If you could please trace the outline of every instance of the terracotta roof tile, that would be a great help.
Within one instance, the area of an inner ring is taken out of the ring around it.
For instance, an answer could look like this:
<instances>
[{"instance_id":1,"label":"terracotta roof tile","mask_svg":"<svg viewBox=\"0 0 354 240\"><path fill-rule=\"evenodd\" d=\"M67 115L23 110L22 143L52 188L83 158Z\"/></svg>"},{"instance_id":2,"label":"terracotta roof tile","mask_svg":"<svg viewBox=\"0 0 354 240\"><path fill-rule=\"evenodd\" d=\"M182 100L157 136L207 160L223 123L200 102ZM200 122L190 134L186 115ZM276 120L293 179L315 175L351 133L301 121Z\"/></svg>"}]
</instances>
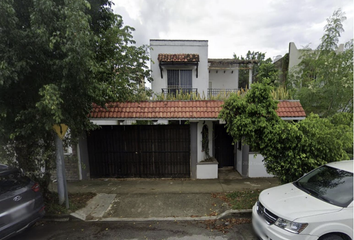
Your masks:
<instances>
[{"instance_id":1,"label":"terracotta roof tile","mask_svg":"<svg viewBox=\"0 0 354 240\"><path fill-rule=\"evenodd\" d=\"M107 104L108 111L101 107L94 104L91 114L91 118L143 118L148 119L165 118L163 119L183 118L187 119L194 118L208 118L217 119L223 103L223 101L209 100L199 101L165 101L143 102L137 103L127 102ZM282 101L278 103L278 108L276 111L279 117L307 117L299 101Z\"/></svg>"},{"instance_id":2,"label":"terracotta roof tile","mask_svg":"<svg viewBox=\"0 0 354 240\"><path fill-rule=\"evenodd\" d=\"M163 62L199 62L199 54L158 54L158 61Z\"/></svg>"}]
</instances>

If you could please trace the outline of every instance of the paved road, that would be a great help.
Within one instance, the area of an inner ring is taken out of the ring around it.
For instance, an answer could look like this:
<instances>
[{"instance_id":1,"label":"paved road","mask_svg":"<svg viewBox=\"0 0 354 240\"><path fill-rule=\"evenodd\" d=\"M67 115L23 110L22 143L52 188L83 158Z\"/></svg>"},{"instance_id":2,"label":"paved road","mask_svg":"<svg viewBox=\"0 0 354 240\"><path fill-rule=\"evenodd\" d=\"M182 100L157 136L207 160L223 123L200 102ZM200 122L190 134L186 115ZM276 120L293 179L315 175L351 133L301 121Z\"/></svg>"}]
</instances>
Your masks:
<instances>
[{"instance_id":1,"label":"paved road","mask_svg":"<svg viewBox=\"0 0 354 240\"><path fill-rule=\"evenodd\" d=\"M237 220L218 220L217 222L213 221L198 222L194 221L189 221L181 222L175 221L153 222L83 222L79 221L59 222L41 222L32 228L13 238L12 240L71 240L102 239L115 240L120 239L135 240L142 239L188 240L196 239L205 240L209 239L222 240L234 239L239 240L255 240L256 238L248 219L245 223L231 222Z\"/></svg>"}]
</instances>

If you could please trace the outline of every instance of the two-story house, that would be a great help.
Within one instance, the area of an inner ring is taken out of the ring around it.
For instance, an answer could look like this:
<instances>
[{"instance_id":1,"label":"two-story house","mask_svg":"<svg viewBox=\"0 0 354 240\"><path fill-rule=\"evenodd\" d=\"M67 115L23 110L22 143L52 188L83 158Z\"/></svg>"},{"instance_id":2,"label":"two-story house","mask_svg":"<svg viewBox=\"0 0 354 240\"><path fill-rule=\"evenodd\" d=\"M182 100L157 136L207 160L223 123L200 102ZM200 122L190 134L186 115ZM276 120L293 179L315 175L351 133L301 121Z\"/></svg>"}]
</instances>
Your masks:
<instances>
[{"instance_id":1,"label":"two-story house","mask_svg":"<svg viewBox=\"0 0 354 240\"><path fill-rule=\"evenodd\" d=\"M212 179L218 178L218 168L225 167L232 167L244 177L260 177L269 176L266 171L261 156L250 151L248 147L239 143L233 143L233 139L226 133L223 121L217 118L224 102L220 100L213 100L212 96L238 91L238 72L240 68L249 68L249 86L251 85L252 77L251 65L256 61L243 61L232 59L208 59L208 40L151 40L151 67L153 81L151 85L153 91L157 94L168 94L187 93L201 96L195 100L153 101L108 103L105 109L95 105L91 117L92 122L102 127L87 133L80 141L78 152L78 158L81 165L79 169L81 178L110 177L179 177L201 179ZM300 120L305 117L305 113L298 101L285 101L279 103L277 112L280 117L287 120ZM151 124L138 124L146 122Z\"/></svg>"},{"instance_id":2,"label":"two-story house","mask_svg":"<svg viewBox=\"0 0 354 240\"><path fill-rule=\"evenodd\" d=\"M151 85L152 89L155 93L175 93L177 92L198 94L206 98L220 94L230 92L235 92L239 89L238 80L238 71L240 67L249 68L249 73L250 85L252 80L252 72L251 67L256 61L229 59L208 59L208 40L161 40L157 39L155 40L150 40L151 52L151 63L152 77L154 80Z\"/></svg>"}]
</instances>

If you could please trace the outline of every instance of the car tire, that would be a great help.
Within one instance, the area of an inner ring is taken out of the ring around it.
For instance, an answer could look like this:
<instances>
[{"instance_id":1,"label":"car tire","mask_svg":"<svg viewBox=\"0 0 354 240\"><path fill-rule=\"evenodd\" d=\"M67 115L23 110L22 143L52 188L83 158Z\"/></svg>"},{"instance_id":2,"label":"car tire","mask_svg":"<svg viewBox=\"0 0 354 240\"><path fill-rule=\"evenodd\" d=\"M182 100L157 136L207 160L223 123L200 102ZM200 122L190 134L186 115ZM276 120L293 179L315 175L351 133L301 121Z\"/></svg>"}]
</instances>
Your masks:
<instances>
[{"instance_id":1,"label":"car tire","mask_svg":"<svg viewBox=\"0 0 354 240\"><path fill-rule=\"evenodd\" d=\"M323 236L319 239L322 240L346 240L346 238L344 238L340 235L334 234L329 234L324 236Z\"/></svg>"}]
</instances>

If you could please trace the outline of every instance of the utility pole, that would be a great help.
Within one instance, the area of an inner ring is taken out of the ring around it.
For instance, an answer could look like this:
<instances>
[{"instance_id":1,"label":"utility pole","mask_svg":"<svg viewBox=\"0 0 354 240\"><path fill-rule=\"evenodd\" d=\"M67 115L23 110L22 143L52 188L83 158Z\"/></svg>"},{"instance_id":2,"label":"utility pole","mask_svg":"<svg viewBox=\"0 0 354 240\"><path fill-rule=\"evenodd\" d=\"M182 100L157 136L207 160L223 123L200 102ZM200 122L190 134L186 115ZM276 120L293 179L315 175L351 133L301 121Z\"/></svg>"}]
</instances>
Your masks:
<instances>
[{"instance_id":1,"label":"utility pole","mask_svg":"<svg viewBox=\"0 0 354 240\"><path fill-rule=\"evenodd\" d=\"M64 154L62 138L64 137L68 127L66 125L62 124L60 125L54 125L53 128L56 133L55 135L56 159L57 180L59 203L61 206L65 200L66 204L66 208L68 209L69 207L69 203L67 187L65 172Z\"/></svg>"}]
</instances>

